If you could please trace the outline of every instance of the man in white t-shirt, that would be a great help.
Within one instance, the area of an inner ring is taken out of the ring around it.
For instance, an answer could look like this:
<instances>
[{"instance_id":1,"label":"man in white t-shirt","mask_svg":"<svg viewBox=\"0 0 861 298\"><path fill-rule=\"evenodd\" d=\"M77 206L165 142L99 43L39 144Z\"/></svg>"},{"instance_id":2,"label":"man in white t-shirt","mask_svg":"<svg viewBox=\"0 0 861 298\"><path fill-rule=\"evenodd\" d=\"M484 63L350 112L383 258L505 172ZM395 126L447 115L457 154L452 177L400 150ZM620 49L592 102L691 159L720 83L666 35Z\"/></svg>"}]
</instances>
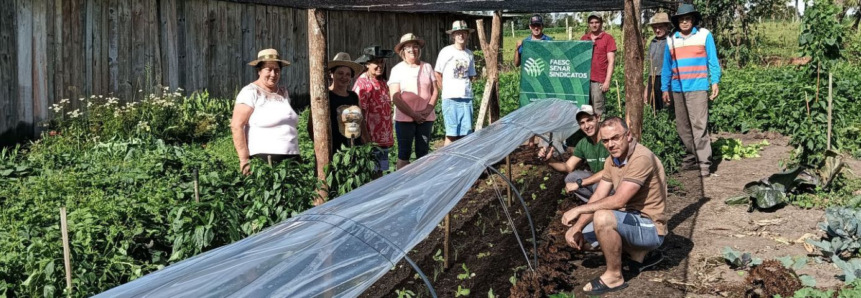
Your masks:
<instances>
[{"instance_id":1,"label":"man in white t-shirt","mask_svg":"<svg viewBox=\"0 0 861 298\"><path fill-rule=\"evenodd\" d=\"M460 20L454 22L451 30L447 31L454 43L442 49L439 55L434 69L438 86L442 93L442 111L445 125L446 137L444 146L472 132L473 106L473 95L471 81L476 75L474 54L465 47L470 35L474 30L467 27L466 22Z\"/></svg>"}]
</instances>

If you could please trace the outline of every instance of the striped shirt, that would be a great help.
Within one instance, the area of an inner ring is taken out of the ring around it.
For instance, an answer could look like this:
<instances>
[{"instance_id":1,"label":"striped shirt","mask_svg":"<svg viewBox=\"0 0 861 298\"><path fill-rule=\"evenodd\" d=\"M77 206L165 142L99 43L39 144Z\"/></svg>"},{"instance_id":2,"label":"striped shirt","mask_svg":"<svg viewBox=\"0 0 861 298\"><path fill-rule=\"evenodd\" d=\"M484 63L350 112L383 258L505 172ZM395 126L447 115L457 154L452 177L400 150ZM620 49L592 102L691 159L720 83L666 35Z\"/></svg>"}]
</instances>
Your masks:
<instances>
[{"instance_id":1,"label":"striped shirt","mask_svg":"<svg viewBox=\"0 0 861 298\"><path fill-rule=\"evenodd\" d=\"M711 84L718 84L721 76L721 69L717 56L717 52L713 36L707 29L699 29L695 27L688 37L682 37L680 32L676 32L668 39L661 76L661 90L677 92L708 91Z\"/></svg>"}]
</instances>

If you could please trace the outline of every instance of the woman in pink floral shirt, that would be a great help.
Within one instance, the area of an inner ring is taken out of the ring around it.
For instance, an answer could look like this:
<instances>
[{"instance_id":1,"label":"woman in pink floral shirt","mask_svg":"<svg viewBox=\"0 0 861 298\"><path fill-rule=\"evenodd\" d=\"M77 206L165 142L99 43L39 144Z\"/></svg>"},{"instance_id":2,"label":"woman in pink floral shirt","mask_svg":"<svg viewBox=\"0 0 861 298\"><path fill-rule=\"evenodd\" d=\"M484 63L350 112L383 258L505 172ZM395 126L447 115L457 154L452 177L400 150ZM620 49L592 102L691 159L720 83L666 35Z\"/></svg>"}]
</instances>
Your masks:
<instances>
[{"instance_id":1,"label":"woman in pink floral shirt","mask_svg":"<svg viewBox=\"0 0 861 298\"><path fill-rule=\"evenodd\" d=\"M393 56L394 52L390 50L382 50L380 46L372 46L364 49L363 55L355 61L365 66L365 72L361 74L354 84L353 91L358 94L360 107L364 115L362 137L364 143L376 143L380 150L375 152L378 164L377 168L381 173L389 170L389 151L394 144L392 110L392 102L389 95L389 89L386 83L386 59Z\"/></svg>"}]
</instances>

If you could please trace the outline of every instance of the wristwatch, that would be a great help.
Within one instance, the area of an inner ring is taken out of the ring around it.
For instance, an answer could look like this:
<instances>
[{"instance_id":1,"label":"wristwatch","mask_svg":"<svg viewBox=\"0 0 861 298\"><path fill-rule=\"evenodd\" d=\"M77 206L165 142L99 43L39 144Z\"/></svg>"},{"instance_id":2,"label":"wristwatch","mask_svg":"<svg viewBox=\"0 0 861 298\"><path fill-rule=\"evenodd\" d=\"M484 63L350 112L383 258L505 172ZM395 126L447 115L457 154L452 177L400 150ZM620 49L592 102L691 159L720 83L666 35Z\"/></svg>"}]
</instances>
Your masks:
<instances>
[{"instance_id":1,"label":"wristwatch","mask_svg":"<svg viewBox=\"0 0 861 298\"><path fill-rule=\"evenodd\" d=\"M582 188L583 187L582 182L583 182L582 179L576 179L575 182L578 186L578 188Z\"/></svg>"}]
</instances>

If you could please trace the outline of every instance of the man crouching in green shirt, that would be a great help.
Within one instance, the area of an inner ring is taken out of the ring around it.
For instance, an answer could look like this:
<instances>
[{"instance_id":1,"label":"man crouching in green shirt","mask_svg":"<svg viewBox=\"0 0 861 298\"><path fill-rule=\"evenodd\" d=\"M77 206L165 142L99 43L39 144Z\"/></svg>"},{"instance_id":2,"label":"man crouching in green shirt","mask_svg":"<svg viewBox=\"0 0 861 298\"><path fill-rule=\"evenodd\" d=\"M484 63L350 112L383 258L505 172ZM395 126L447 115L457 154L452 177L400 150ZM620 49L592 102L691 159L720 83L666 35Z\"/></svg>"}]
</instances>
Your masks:
<instances>
[{"instance_id":1,"label":"man crouching in green shirt","mask_svg":"<svg viewBox=\"0 0 861 298\"><path fill-rule=\"evenodd\" d=\"M549 166L558 171L568 174L565 179L567 192L573 192L577 197L585 202L589 201L602 177L606 159L610 155L606 148L598 140L598 120L591 105L583 105L580 110L575 116L579 124L581 130L585 133L587 137L581 139L574 148L572 156L565 162L552 161L548 163ZM543 147L539 151L539 155L548 161L552 156L552 150L547 153ZM575 170L584 160L589 168L582 170Z\"/></svg>"}]
</instances>

